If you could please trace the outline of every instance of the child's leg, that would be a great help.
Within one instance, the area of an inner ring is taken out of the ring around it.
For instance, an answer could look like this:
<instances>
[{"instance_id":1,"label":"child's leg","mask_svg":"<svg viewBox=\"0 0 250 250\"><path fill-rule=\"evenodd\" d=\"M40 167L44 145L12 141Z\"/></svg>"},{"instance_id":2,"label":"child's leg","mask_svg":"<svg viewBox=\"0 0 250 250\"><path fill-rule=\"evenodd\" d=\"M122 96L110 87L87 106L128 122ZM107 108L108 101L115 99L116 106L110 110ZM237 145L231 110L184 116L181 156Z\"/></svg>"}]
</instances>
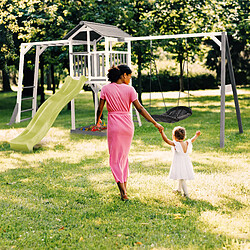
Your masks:
<instances>
[{"instance_id":1,"label":"child's leg","mask_svg":"<svg viewBox=\"0 0 250 250\"><path fill-rule=\"evenodd\" d=\"M178 185L178 189L177 189L180 193L182 189L182 180L179 180Z\"/></svg>"},{"instance_id":2,"label":"child's leg","mask_svg":"<svg viewBox=\"0 0 250 250\"><path fill-rule=\"evenodd\" d=\"M177 194L181 194L182 184L180 179L178 182L178 188L173 190L173 192Z\"/></svg>"},{"instance_id":3,"label":"child's leg","mask_svg":"<svg viewBox=\"0 0 250 250\"><path fill-rule=\"evenodd\" d=\"M184 179L180 180L181 182L182 188L184 192L184 196L189 197L188 192L186 181Z\"/></svg>"}]
</instances>

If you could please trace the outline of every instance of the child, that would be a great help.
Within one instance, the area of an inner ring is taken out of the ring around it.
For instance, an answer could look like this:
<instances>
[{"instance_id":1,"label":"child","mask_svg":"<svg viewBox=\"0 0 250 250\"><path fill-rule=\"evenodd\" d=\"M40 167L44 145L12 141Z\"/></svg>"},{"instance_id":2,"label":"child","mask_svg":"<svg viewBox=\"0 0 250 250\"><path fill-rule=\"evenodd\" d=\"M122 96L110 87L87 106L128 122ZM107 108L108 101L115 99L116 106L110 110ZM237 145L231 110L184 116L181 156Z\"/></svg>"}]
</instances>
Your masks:
<instances>
[{"instance_id":1,"label":"child","mask_svg":"<svg viewBox=\"0 0 250 250\"><path fill-rule=\"evenodd\" d=\"M178 189L173 191L179 194L181 194L181 189L183 189L185 197L189 198L187 187L185 180L190 180L194 179L194 177L193 166L188 154L192 152L192 144L198 137L201 133L200 131L197 131L195 135L192 139L188 139L187 141L184 141L186 132L185 128L178 126L173 129L173 131L172 135L173 141L169 140L162 129L160 132L164 141L168 144L174 147L174 156L169 175L170 179L179 180L179 182Z\"/></svg>"}]
</instances>

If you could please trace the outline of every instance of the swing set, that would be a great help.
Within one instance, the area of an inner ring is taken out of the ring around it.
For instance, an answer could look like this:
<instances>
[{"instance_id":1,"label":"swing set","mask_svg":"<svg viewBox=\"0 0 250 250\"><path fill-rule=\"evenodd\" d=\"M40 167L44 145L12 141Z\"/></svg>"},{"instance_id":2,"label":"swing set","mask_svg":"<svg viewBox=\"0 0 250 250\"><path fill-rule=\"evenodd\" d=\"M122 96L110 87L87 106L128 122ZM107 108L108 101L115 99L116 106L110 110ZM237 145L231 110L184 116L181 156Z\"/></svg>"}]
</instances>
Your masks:
<instances>
[{"instance_id":1,"label":"swing set","mask_svg":"<svg viewBox=\"0 0 250 250\"><path fill-rule=\"evenodd\" d=\"M187 118L192 115L192 110L190 106L189 93L189 88L188 67L188 54L186 60L186 61L184 61L183 66L183 71L184 73L185 66L185 62L186 62L186 70L188 89L188 106L179 106L181 89L179 91L177 106L167 109L163 93L159 76L155 58L153 54L152 44L152 40L150 40L150 53L151 51L150 71L149 76L150 74L150 109L151 107L151 88L152 82L151 78L152 72L152 60L153 62L159 86L161 92L164 105L166 112L162 114L157 114L151 115L155 120L159 122L172 123L178 122ZM186 43L186 47L187 49L187 45Z\"/></svg>"},{"instance_id":2,"label":"swing set","mask_svg":"<svg viewBox=\"0 0 250 250\"><path fill-rule=\"evenodd\" d=\"M235 80L233 68L230 51L229 44L226 32L212 32L210 33L199 33L187 34L165 35L153 36L131 37L127 37L122 39L122 41L138 41L168 39L185 39L193 37L207 38L211 38L219 47L221 51L221 74L220 79L221 83L220 94L221 98L220 109L220 147L223 148L225 143L225 104L226 82L226 68L228 68L229 76L233 94L237 118L238 123L239 133L243 133L243 130L239 105ZM153 115L154 118L158 119L158 121L166 122L170 123L177 122L186 118L192 115L192 111L190 107L182 106L178 106L168 110L164 113L160 115ZM219 36L220 40L217 38Z\"/></svg>"}]
</instances>

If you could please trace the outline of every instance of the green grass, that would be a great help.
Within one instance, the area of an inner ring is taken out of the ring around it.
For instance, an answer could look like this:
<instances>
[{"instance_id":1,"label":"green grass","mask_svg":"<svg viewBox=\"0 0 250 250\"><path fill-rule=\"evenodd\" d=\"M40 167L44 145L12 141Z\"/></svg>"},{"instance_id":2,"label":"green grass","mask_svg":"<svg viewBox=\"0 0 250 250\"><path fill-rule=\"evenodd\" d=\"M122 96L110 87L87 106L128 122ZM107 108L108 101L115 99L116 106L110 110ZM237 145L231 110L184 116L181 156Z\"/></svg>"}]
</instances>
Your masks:
<instances>
[{"instance_id":1,"label":"green grass","mask_svg":"<svg viewBox=\"0 0 250 250\"><path fill-rule=\"evenodd\" d=\"M8 141L16 136L27 126L28 122L7 126L15 103L16 93L0 94L0 200L0 249L137 249L141 248L150 249L249 249L249 153L250 145L248 136L250 131L249 89L241 89L239 97L244 133L239 135L233 99L231 95L226 95L226 111L225 148L219 148L220 128L220 96L199 95L198 91L192 91L191 103L194 114L189 118L176 124L163 124L166 128L166 133L169 137L174 126L179 125L186 127L188 137L192 137L197 129L203 133L195 143L192 157L196 180L188 182L191 200L187 200L172 193L176 183L168 178L172 155L170 147L162 141L160 135L153 126L142 119L143 127L135 126L135 133L129 156L131 173L128 183L128 194L131 201L124 203L119 199L118 190L108 164L108 152L106 138L70 134L70 112L65 107L56 120L54 125L33 153L24 153L11 150ZM94 111L91 94L83 92L76 99L76 126L82 126L93 123ZM161 100L152 100L152 113L160 113L164 111ZM176 103L176 99L169 98L166 105L171 106Z\"/></svg>"}]
</instances>

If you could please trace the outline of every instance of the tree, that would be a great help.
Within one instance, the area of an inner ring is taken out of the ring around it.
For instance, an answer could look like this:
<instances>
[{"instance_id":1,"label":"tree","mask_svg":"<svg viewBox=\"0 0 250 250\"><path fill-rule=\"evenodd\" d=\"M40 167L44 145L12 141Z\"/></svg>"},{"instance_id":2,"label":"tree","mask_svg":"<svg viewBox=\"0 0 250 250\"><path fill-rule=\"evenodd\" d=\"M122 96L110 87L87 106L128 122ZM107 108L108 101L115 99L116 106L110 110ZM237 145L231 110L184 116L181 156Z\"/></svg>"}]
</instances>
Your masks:
<instances>
[{"instance_id":1,"label":"tree","mask_svg":"<svg viewBox=\"0 0 250 250\"><path fill-rule=\"evenodd\" d=\"M123 18L119 21L118 26L123 30L133 36L146 36L152 34L154 20L150 18L153 7L153 3L150 1L145 1L131 0L127 2L126 0L127 4L123 6ZM132 61L137 64L138 70L138 86L136 86L138 94L138 100L142 103L141 95L143 90L142 89L142 68L147 67L151 59L150 54L149 42L143 41L137 41L132 43Z\"/></svg>"},{"instance_id":2,"label":"tree","mask_svg":"<svg viewBox=\"0 0 250 250\"><path fill-rule=\"evenodd\" d=\"M14 47L13 36L10 31L5 28L3 24L0 24L0 31L1 29L0 36L0 69L2 70L3 86L3 92L12 91L10 85L10 79L9 72L8 63L13 63L15 60L15 51Z\"/></svg>"},{"instance_id":3,"label":"tree","mask_svg":"<svg viewBox=\"0 0 250 250\"><path fill-rule=\"evenodd\" d=\"M12 37L8 39L16 44L4 42L0 41L1 50L0 53L0 59L2 62L6 62L6 57L11 55L12 59L18 61L19 57L19 50L21 42L29 42L51 40L60 40L70 29L78 24L81 19L85 16L94 18L95 0L79 1L75 1L49 0L45 1L33 0L32 1L28 0L3 0L0 4L0 20L1 34L4 34L6 39L10 33ZM46 51L42 56L44 61L44 65L59 63L55 58L59 56L64 67L66 68L68 63L68 57L64 50L58 49L51 50L54 52L53 56L50 51ZM29 62L34 61L34 49L25 56L30 58L26 63L25 69L26 69L30 72L23 75L26 81L24 81L24 85L29 84L32 82L34 66ZM7 71L6 64L5 67L0 67ZM43 85L39 87L43 90ZM64 56L60 56L61 53Z\"/></svg>"},{"instance_id":4,"label":"tree","mask_svg":"<svg viewBox=\"0 0 250 250\"><path fill-rule=\"evenodd\" d=\"M164 34L169 34L167 35L175 34L196 33L206 31L211 28L203 27L202 25L205 19L205 17L202 11L206 1L190 0L172 0L174 1L166 0L162 0L160 1L155 1L155 8L152 14L152 16L155 22L155 28L157 35ZM180 90L184 92L183 73L183 65L186 59L194 60L194 56L199 50L200 40L193 38L185 39L175 39L169 41L165 41L161 42L161 46L167 51L171 52L176 60L179 64L180 76L179 78Z\"/></svg>"},{"instance_id":5,"label":"tree","mask_svg":"<svg viewBox=\"0 0 250 250\"><path fill-rule=\"evenodd\" d=\"M249 64L250 54L250 34L249 11L250 5L249 1L245 1L239 0L235 1L231 0L223 1L211 0L207 10L207 13L213 25L213 31L227 31L229 40L231 56L237 84L246 84L250 82L250 68ZM212 45L212 49L210 50L206 59L206 66L211 69L217 69L218 75L220 72L220 62L218 59L219 55L218 50L216 51L216 46Z\"/></svg>"}]
</instances>

